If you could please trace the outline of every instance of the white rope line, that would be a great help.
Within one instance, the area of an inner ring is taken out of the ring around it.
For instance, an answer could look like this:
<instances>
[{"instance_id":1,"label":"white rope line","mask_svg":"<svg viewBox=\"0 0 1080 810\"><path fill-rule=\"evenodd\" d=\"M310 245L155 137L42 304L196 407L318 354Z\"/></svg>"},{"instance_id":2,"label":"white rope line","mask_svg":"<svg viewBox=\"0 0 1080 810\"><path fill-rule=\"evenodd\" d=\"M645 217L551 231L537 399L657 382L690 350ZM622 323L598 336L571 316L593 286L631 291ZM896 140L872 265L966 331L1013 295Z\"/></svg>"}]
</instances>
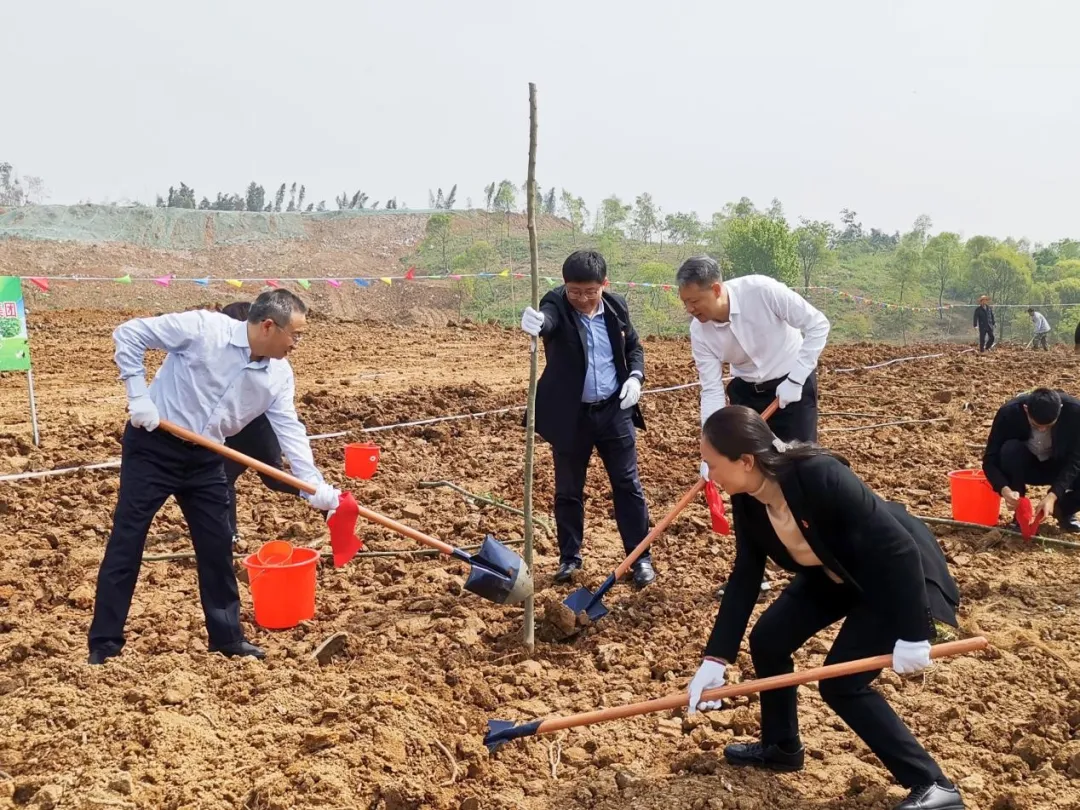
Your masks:
<instances>
[{"instance_id":1,"label":"white rope line","mask_svg":"<svg viewBox=\"0 0 1080 810\"><path fill-rule=\"evenodd\" d=\"M925 355L898 358L871 365L839 369L833 369L833 373L851 373L860 370L872 370L886 367L893 364L915 360L936 358L945 356L945 352Z\"/></svg>"},{"instance_id":2,"label":"white rope line","mask_svg":"<svg viewBox=\"0 0 1080 810\"><path fill-rule=\"evenodd\" d=\"M313 435L309 436L309 440L320 440L345 437L354 433L377 433L399 428L423 426L431 424L505 414L525 410L526 406L513 406L494 410L447 416L443 416L386 425ZM112 469L120 467L120 459L80 466L32 472L0 475L0 483L43 478L99 469ZM641 394L649 395L683 390L700 386L700 381L646 390ZM943 353L916 357L900 358L869 366L859 367L866 369L880 368L898 362L944 356ZM854 368L833 370L838 373L858 370Z\"/></svg>"}]
</instances>

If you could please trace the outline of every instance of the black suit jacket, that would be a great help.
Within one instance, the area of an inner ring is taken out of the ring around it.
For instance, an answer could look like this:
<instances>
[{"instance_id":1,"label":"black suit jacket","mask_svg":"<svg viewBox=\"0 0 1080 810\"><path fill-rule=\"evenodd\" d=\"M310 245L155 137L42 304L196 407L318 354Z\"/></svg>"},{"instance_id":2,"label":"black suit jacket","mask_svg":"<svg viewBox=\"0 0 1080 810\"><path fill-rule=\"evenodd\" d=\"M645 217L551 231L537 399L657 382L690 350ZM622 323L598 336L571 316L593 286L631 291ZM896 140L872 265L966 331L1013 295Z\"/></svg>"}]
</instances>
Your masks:
<instances>
[{"instance_id":1,"label":"black suit jacket","mask_svg":"<svg viewBox=\"0 0 1080 810\"><path fill-rule=\"evenodd\" d=\"M798 460L778 481L790 509L812 550L825 566L853 588L895 634L896 638L911 641L929 640L935 636L932 618L955 625L960 596L937 540L927 527L899 504L884 501L870 489L840 460L827 455ZM731 496L736 542L736 558L705 653L733 662L757 599L766 561L769 557L785 569L795 572L814 571L795 562L773 529L764 505L746 493Z\"/></svg>"},{"instance_id":2,"label":"black suit jacket","mask_svg":"<svg viewBox=\"0 0 1080 810\"><path fill-rule=\"evenodd\" d=\"M1051 486L1051 491L1060 499L1068 489L1072 488L1080 475L1080 400L1060 392L1062 399L1062 410L1056 423L1051 429L1051 460L1060 464L1060 472ZM1029 395L1025 393L1008 402L999 409L992 424L983 459L983 470L994 491L999 492L1009 483L1001 465L1000 453L1004 443L1010 440L1026 441L1030 438L1032 429L1024 409Z\"/></svg>"},{"instance_id":3,"label":"black suit jacket","mask_svg":"<svg viewBox=\"0 0 1080 810\"><path fill-rule=\"evenodd\" d=\"M536 403L536 432L557 450L571 448L574 442L587 369L587 339L584 325L567 299L563 285L546 293L540 303L540 310L546 318L541 334L545 350L546 364L538 383ZM612 349L619 386L624 383L632 371L637 371L644 380L644 350L631 323L625 298L605 290L602 294L605 309L604 318ZM632 412L633 423L640 429L646 427L639 408L635 405Z\"/></svg>"},{"instance_id":4,"label":"black suit jacket","mask_svg":"<svg viewBox=\"0 0 1080 810\"><path fill-rule=\"evenodd\" d=\"M983 330L992 329L995 325L995 318L992 308L988 306L984 308L981 304L975 308L973 319L973 326L978 327Z\"/></svg>"}]
</instances>

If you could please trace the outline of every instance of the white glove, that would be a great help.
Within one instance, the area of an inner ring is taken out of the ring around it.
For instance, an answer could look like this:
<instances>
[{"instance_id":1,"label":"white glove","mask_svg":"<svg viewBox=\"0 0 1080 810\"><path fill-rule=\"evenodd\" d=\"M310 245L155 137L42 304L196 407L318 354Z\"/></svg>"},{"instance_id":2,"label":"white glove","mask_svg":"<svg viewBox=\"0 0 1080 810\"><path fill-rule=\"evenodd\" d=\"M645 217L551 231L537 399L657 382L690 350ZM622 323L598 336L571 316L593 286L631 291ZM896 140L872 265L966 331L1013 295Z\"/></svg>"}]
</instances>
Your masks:
<instances>
[{"instance_id":1,"label":"white glove","mask_svg":"<svg viewBox=\"0 0 1080 810\"><path fill-rule=\"evenodd\" d=\"M897 640L894 647L892 668L899 674L909 674L917 672L931 665L930 651L931 647L930 641L920 641L912 642L901 640Z\"/></svg>"},{"instance_id":2,"label":"white glove","mask_svg":"<svg viewBox=\"0 0 1080 810\"><path fill-rule=\"evenodd\" d=\"M140 395L129 399L128 408L131 424L137 428L143 428L148 431L154 431L160 425L160 416L157 407L148 395Z\"/></svg>"},{"instance_id":3,"label":"white glove","mask_svg":"<svg viewBox=\"0 0 1080 810\"><path fill-rule=\"evenodd\" d=\"M776 393L779 400L779 407L782 409L788 405L797 402L801 400L803 392L803 384L794 382L787 377L776 387Z\"/></svg>"},{"instance_id":4,"label":"white glove","mask_svg":"<svg viewBox=\"0 0 1080 810\"><path fill-rule=\"evenodd\" d=\"M642 385L640 379L635 375L631 375L623 385L620 394L620 409L624 410L631 408L638 403L641 395Z\"/></svg>"},{"instance_id":5,"label":"white glove","mask_svg":"<svg viewBox=\"0 0 1080 810\"><path fill-rule=\"evenodd\" d=\"M545 315L530 306L526 308L523 312L521 320L521 329L525 332L533 337L538 337L545 323Z\"/></svg>"},{"instance_id":6,"label":"white glove","mask_svg":"<svg viewBox=\"0 0 1080 810\"><path fill-rule=\"evenodd\" d=\"M336 510L339 503L340 491L329 484L323 483L318 485L314 495L309 496L309 503L318 510L330 512Z\"/></svg>"},{"instance_id":7,"label":"white glove","mask_svg":"<svg viewBox=\"0 0 1080 810\"><path fill-rule=\"evenodd\" d=\"M702 662L689 685L689 699L688 714L692 714L699 709L707 711L720 708L723 701L701 701L702 692L711 688L722 686L725 681L726 664L714 659L706 658Z\"/></svg>"},{"instance_id":8,"label":"white glove","mask_svg":"<svg viewBox=\"0 0 1080 810\"><path fill-rule=\"evenodd\" d=\"M701 463L699 470L700 477L704 480L707 481L711 480L710 475L709 466L707 462L703 460Z\"/></svg>"}]
</instances>

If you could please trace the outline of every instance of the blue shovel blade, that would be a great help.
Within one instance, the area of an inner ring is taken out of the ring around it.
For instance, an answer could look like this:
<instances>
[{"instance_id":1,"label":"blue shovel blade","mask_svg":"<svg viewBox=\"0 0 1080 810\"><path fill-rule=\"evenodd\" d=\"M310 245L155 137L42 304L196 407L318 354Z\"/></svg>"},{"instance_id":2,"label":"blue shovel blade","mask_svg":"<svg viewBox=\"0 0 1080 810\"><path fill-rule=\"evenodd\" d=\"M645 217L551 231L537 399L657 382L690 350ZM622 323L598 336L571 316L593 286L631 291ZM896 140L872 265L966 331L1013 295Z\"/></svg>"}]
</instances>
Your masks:
<instances>
[{"instance_id":1,"label":"blue shovel blade","mask_svg":"<svg viewBox=\"0 0 1080 810\"><path fill-rule=\"evenodd\" d=\"M562 603L577 616L584 611L591 621L595 622L608 614L608 610L601 601L602 593L595 594L586 587L580 587L567 596Z\"/></svg>"},{"instance_id":2,"label":"blue shovel blade","mask_svg":"<svg viewBox=\"0 0 1080 810\"><path fill-rule=\"evenodd\" d=\"M538 720L529 723L518 725L512 722L496 720L488 720L488 733L484 737L484 743L490 752L494 752L502 745L512 740L536 734L542 721Z\"/></svg>"},{"instance_id":3,"label":"blue shovel blade","mask_svg":"<svg viewBox=\"0 0 1080 810\"><path fill-rule=\"evenodd\" d=\"M478 551L471 555L461 552L462 559L466 559L470 564L470 571L464 586L469 591L498 604L517 604L533 593L533 586L531 576L522 559L518 554L488 535Z\"/></svg>"}]
</instances>

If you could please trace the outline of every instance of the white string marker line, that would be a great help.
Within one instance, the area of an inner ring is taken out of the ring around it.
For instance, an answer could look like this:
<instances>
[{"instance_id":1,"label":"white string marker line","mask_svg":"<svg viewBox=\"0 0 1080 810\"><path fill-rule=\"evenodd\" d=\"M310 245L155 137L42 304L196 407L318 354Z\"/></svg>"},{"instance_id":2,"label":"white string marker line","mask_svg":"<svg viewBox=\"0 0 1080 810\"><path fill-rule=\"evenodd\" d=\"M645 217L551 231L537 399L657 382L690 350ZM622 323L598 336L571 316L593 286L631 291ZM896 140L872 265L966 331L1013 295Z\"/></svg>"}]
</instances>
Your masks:
<instances>
[{"instance_id":1,"label":"white string marker line","mask_svg":"<svg viewBox=\"0 0 1080 810\"><path fill-rule=\"evenodd\" d=\"M525 406L514 406L496 410L433 418L353 430L313 435L309 436L310 441L345 437L353 433L376 433L398 428L420 426L442 422L476 418L525 410ZM16 481L42 478L88 470L120 468L120 460L105 462L81 466L33 472L4 475L0 476L0 482ZM643 391L643 395L663 393L692 388L701 386L699 381ZM943 353L918 357L899 358L870 366L858 367L866 369L880 368L896 362L944 356ZM834 372L840 373L858 370L856 367L851 369L835 369Z\"/></svg>"}]
</instances>

